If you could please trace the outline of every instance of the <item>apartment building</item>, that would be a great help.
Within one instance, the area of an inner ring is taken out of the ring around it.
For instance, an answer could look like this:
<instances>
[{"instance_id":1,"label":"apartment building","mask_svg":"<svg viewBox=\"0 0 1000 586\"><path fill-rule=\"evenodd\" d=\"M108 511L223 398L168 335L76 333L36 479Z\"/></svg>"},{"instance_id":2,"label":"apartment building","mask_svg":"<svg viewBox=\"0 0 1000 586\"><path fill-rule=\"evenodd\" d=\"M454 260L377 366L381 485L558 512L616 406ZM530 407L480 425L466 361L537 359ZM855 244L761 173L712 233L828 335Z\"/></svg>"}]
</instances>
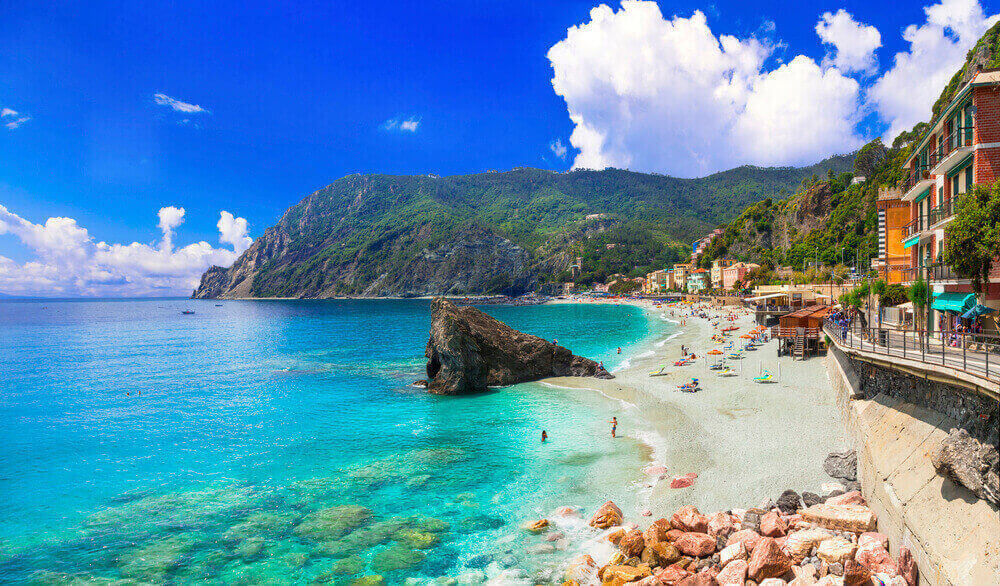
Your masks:
<instances>
[{"instance_id":1,"label":"apartment building","mask_svg":"<svg viewBox=\"0 0 1000 586\"><path fill-rule=\"evenodd\" d=\"M688 273L686 281L686 286L685 290L689 293L698 293L708 288L709 284L710 272L705 269L695 269Z\"/></svg>"},{"instance_id":2,"label":"apartment building","mask_svg":"<svg viewBox=\"0 0 1000 586\"><path fill-rule=\"evenodd\" d=\"M668 291L673 285L673 272L664 269L647 273L643 289L643 294L650 295L662 294Z\"/></svg>"},{"instance_id":3,"label":"apartment building","mask_svg":"<svg viewBox=\"0 0 1000 586\"><path fill-rule=\"evenodd\" d=\"M694 265L691 263L682 263L680 264L675 264L673 269L674 281L674 286L678 288L682 291L686 291L687 278L688 274L694 269Z\"/></svg>"},{"instance_id":4,"label":"apartment building","mask_svg":"<svg viewBox=\"0 0 1000 586\"><path fill-rule=\"evenodd\" d=\"M901 229L902 248L909 256L909 265L902 280L910 283L919 276L930 282L934 297L928 326L936 330L949 327L948 314L954 315L979 303L1000 310L1000 263L995 263L993 273L978 300L973 294L971 283L955 274L941 259L947 244L944 229L954 217L957 202L976 185L992 183L1000 177L1000 70L982 70L963 86L952 101L932 123L928 132L915 147L911 156L904 165L907 174L900 186L899 200L909 207L908 221Z\"/></svg>"},{"instance_id":5,"label":"apartment building","mask_svg":"<svg viewBox=\"0 0 1000 586\"><path fill-rule=\"evenodd\" d=\"M722 288L726 290L730 290L734 289L737 283L744 281L747 274L756 269L760 268L760 265L753 263L748 263L738 262L722 270Z\"/></svg>"},{"instance_id":6,"label":"apartment building","mask_svg":"<svg viewBox=\"0 0 1000 586\"><path fill-rule=\"evenodd\" d=\"M723 270L731 266L737 262L731 259L717 259L712 262L711 271L711 282L713 289L721 289L725 288L723 285Z\"/></svg>"},{"instance_id":7,"label":"apartment building","mask_svg":"<svg viewBox=\"0 0 1000 586\"><path fill-rule=\"evenodd\" d=\"M873 259L872 266L887 283L902 283L908 279L912 268L910 251L904 248L903 230L910 222L910 204L902 200L902 194L897 187L879 188L877 199L879 254L877 258Z\"/></svg>"}]
</instances>

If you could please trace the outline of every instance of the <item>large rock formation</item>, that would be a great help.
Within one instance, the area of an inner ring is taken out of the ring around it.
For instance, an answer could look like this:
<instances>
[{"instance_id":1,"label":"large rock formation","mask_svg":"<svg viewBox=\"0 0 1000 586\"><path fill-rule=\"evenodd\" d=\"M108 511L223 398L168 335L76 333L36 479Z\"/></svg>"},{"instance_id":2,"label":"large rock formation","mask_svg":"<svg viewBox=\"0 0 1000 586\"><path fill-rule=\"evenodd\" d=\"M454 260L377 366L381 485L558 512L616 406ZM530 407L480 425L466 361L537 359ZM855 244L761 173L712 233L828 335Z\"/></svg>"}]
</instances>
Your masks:
<instances>
[{"instance_id":1,"label":"large rock formation","mask_svg":"<svg viewBox=\"0 0 1000 586\"><path fill-rule=\"evenodd\" d=\"M574 355L567 349L537 337L520 332L474 308L457 306L443 298L436 298L432 303L432 325L426 349L428 382L427 389L432 393L448 395L466 394L483 391L490 387L505 386L555 376L585 376L601 378L614 378L600 365L594 361Z\"/></svg>"},{"instance_id":2,"label":"large rock formation","mask_svg":"<svg viewBox=\"0 0 1000 586\"><path fill-rule=\"evenodd\" d=\"M937 452L932 455L932 462L938 473L949 477L969 489L978 497L1000 506L1000 455L995 447L981 442L973 437L964 428L952 431L943 441Z\"/></svg>"}]
</instances>

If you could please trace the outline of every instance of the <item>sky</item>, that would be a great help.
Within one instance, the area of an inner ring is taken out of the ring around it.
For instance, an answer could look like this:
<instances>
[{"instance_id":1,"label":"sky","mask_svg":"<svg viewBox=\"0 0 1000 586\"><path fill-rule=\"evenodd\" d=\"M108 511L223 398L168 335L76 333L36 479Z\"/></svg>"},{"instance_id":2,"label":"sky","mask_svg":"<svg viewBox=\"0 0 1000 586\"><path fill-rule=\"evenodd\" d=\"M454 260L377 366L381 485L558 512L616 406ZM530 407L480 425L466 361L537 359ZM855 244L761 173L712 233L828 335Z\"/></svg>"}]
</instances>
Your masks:
<instances>
[{"instance_id":1,"label":"sky","mask_svg":"<svg viewBox=\"0 0 1000 586\"><path fill-rule=\"evenodd\" d=\"M854 150L876 136L889 140L929 116L931 105L982 33L997 20L1000 0L837 1L589 2L567 0L324 2L45 2L8 0L0 3L0 294L38 297L187 295L210 264L229 265L291 205L340 177L350 173L461 174L526 166L555 170L615 167L694 178L743 164L800 165Z\"/></svg>"}]
</instances>

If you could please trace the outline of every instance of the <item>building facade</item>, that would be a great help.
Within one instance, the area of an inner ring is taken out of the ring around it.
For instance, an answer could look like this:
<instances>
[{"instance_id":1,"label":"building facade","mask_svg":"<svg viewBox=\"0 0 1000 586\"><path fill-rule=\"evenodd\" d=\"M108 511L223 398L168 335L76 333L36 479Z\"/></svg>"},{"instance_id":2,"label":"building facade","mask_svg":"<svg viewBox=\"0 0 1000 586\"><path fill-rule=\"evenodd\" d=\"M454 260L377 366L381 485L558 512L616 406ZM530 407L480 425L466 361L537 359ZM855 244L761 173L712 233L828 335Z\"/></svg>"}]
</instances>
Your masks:
<instances>
[{"instance_id":1,"label":"building facade","mask_svg":"<svg viewBox=\"0 0 1000 586\"><path fill-rule=\"evenodd\" d=\"M985 70L977 73L957 94L931 125L905 164L906 176L900 186L900 199L908 208L908 221L901 229L902 248L909 257L909 264L902 280L909 283L920 277L929 282L934 296L926 326L934 330L951 328L954 315L978 303L1000 310L1000 263L994 263L993 270L978 299L974 296L971 282L958 276L941 258L947 244L945 228L955 215L957 202L977 184L993 184L1000 176L1000 70Z\"/></svg>"},{"instance_id":2,"label":"building facade","mask_svg":"<svg viewBox=\"0 0 1000 586\"><path fill-rule=\"evenodd\" d=\"M705 269L697 269L688 273L686 281L686 291L689 293L698 293L708 288L710 275L709 271Z\"/></svg>"},{"instance_id":3,"label":"building facade","mask_svg":"<svg viewBox=\"0 0 1000 586\"><path fill-rule=\"evenodd\" d=\"M723 284L723 270L731 266L737 262L731 259L717 259L713 261L711 268L711 281L713 289L721 289L725 288Z\"/></svg>"},{"instance_id":4,"label":"building facade","mask_svg":"<svg viewBox=\"0 0 1000 586\"><path fill-rule=\"evenodd\" d=\"M686 291L687 277L693 268L694 265L689 263L685 263L681 264L675 264L673 270L674 287L682 291Z\"/></svg>"},{"instance_id":5,"label":"building facade","mask_svg":"<svg viewBox=\"0 0 1000 586\"><path fill-rule=\"evenodd\" d=\"M738 262L722 270L722 288L728 290L734 289L737 283L744 281L747 274L752 271L759 268L760 265L753 263L748 263Z\"/></svg>"},{"instance_id":6,"label":"building facade","mask_svg":"<svg viewBox=\"0 0 1000 586\"><path fill-rule=\"evenodd\" d=\"M910 221L910 204L902 200L902 194L898 188L879 188L877 199L879 250L878 258L873 260L872 268L888 283L903 283L911 274L911 254L903 245L903 231Z\"/></svg>"}]
</instances>

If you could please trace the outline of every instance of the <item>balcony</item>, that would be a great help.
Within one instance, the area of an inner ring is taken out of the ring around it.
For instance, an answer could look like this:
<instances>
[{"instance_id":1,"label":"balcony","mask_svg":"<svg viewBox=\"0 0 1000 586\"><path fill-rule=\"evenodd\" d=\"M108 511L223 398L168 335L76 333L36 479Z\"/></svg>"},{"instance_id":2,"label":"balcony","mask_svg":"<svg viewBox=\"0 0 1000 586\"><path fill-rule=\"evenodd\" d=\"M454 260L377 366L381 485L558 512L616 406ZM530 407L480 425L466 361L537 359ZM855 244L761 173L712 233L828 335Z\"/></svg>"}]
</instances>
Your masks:
<instances>
[{"instance_id":1,"label":"balcony","mask_svg":"<svg viewBox=\"0 0 1000 586\"><path fill-rule=\"evenodd\" d=\"M928 231L931 225L930 217L930 213L927 213L919 215L901 228L902 240L907 240L913 236L918 235L925 236L930 234L922 234L927 231Z\"/></svg>"},{"instance_id":2,"label":"balcony","mask_svg":"<svg viewBox=\"0 0 1000 586\"><path fill-rule=\"evenodd\" d=\"M904 201L912 201L926 189L935 183L934 177L929 174L925 166L919 166L918 168L912 169L904 179L900 185L900 190L903 194L901 198Z\"/></svg>"},{"instance_id":3,"label":"balcony","mask_svg":"<svg viewBox=\"0 0 1000 586\"><path fill-rule=\"evenodd\" d=\"M963 126L954 128L947 137L943 137L934 153L933 161L929 166L931 175L943 175L954 168L957 164L963 161L967 155L973 152L973 126Z\"/></svg>"},{"instance_id":4,"label":"balcony","mask_svg":"<svg viewBox=\"0 0 1000 586\"><path fill-rule=\"evenodd\" d=\"M956 194L931 210L930 209L928 221L930 227L935 228L939 227L943 224L952 219L956 211L957 204L959 200L965 194Z\"/></svg>"},{"instance_id":5,"label":"balcony","mask_svg":"<svg viewBox=\"0 0 1000 586\"><path fill-rule=\"evenodd\" d=\"M932 282L939 281L957 281L963 279L948 265L939 262L924 266L907 268L902 270L905 282L910 282L915 281L918 277L922 277L926 281Z\"/></svg>"}]
</instances>

